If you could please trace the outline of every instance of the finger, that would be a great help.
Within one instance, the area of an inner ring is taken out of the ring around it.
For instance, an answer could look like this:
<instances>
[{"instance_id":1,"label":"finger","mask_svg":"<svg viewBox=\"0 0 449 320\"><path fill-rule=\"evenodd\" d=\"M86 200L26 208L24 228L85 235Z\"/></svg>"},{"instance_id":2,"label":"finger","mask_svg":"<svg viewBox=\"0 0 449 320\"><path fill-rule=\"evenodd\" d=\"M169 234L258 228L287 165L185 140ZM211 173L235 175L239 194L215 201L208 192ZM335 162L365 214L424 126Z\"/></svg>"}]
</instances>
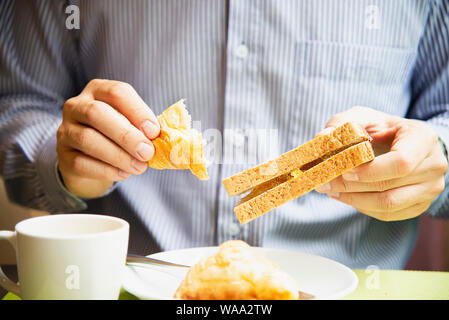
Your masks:
<instances>
[{"instance_id":1,"label":"finger","mask_svg":"<svg viewBox=\"0 0 449 320\"><path fill-rule=\"evenodd\" d=\"M422 183L428 181L436 180L444 174L446 166L445 160L443 160L436 154L424 160L419 167L414 170L412 174L402 178L369 182L350 181L346 180L341 176L315 189L316 191L321 193L326 192L375 192L384 191L399 187L413 184Z\"/></svg>"},{"instance_id":2,"label":"finger","mask_svg":"<svg viewBox=\"0 0 449 320\"><path fill-rule=\"evenodd\" d=\"M154 156L154 147L151 141L147 139L143 133L135 127L123 116L110 106L102 101L92 100L84 103L80 103L72 108L72 118L81 123L92 127L99 131L129 153L129 154L141 161L148 161Z\"/></svg>"},{"instance_id":3,"label":"finger","mask_svg":"<svg viewBox=\"0 0 449 320\"><path fill-rule=\"evenodd\" d=\"M367 192L345 193L328 193L331 197L342 202L364 211L370 212L374 211L385 212L392 212L404 209L416 203L433 200L436 196L437 189L435 185L428 183L405 186L381 192Z\"/></svg>"},{"instance_id":4,"label":"finger","mask_svg":"<svg viewBox=\"0 0 449 320\"><path fill-rule=\"evenodd\" d=\"M404 151L396 151L394 150L378 156L370 162L361 165L350 170L342 175L343 179L349 181L372 182L387 180L404 177L412 172L419 164L423 159L421 154L418 158L413 158L413 155L409 155Z\"/></svg>"},{"instance_id":5,"label":"finger","mask_svg":"<svg viewBox=\"0 0 449 320\"><path fill-rule=\"evenodd\" d=\"M108 80L95 80L92 85L93 87L92 93L95 100L103 101L111 106L126 117L134 126L144 132L148 139L154 139L160 134L160 126L158 120L153 112L137 93L132 86L124 82Z\"/></svg>"},{"instance_id":6,"label":"finger","mask_svg":"<svg viewBox=\"0 0 449 320\"><path fill-rule=\"evenodd\" d=\"M337 192L342 192L346 193L351 192L379 192L388 190L399 187L418 183L424 181L424 179L428 179L430 177L423 175L415 175L413 176L397 179L374 181L376 182L366 182L348 181L344 179L341 176L315 189L318 193Z\"/></svg>"},{"instance_id":7,"label":"finger","mask_svg":"<svg viewBox=\"0 0 449 320\"><path fill-rule=\"evenodd\" d=\"M381 212L369 211L361 212L369 216L382 221L399 221L414 218L420 215L426 211L430 206L431 202L426 202L422 203L418 203L411 206L402 210L391 212Z\"/></svg>"},{"instance_id":8,"label":"finger","mask_svg":"<svg viewBox=\"0 0 449 320\"><path fill-rule=\"evenodd\" d=\"M427 130L420 130L420 124L415 123L411 123L411 120L407 120L407 125L403 124L395 133L394 140L389 152L378 156L370 162L362 165L351 170L343 175L344 180L354 181L369 182L394 179L406 176L415 170L415 169L431 152L437 142L437 137L431 132Z\"/></svg>"},{"instance_id":9,"label":"finger","mask_svg":"<svg viewBox=\"0 0 449 320\"><path fill-rule=\"evenodd\" d=\"M393 122L387 122L383 121L385 122L372 123L365 125L365 129L373 140L373 144L377 144L391 146L396 133L400 128Z\"/></svg>"},{"instance_id":10,"label":"finger","mask_svg":"<svg viewBox=\"0 0 449 320\"><path fill-rule=\"evenodd\" d=\"M61 171L67 172L78 176L93 179L112 181L119 181L124 180L130 177L130 174L108 164L100 160L91 157L79 151L67 149L58 159Z\"/></svg>"},{"instance_id":11,"label":"finger","mask_svg":"<svg viewBox=\"0 0 449 320\"><path fill-rule=\"evenodd\" d=\"M141 174L146 170L147 166L146 162L139 161L133 157L115 143L93 128L76 123L67 127L66 132L67 141L65 143L70 147L80 151L89 156L107 163L126 172L133 174Z\"/></svg>"}]
</instances>

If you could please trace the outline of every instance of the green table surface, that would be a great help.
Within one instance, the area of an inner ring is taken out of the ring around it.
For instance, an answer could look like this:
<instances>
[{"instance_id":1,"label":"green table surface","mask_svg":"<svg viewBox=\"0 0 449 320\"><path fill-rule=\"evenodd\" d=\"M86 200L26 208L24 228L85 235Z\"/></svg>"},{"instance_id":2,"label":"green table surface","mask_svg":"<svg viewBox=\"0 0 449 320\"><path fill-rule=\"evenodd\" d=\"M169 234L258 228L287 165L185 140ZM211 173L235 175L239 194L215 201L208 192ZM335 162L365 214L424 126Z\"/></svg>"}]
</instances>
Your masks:
<instances>
[{"instance_id":1,"label":"green table surface","mask_svg":"<svg viewBox=\"0 0 449 320\"><path fill-rule=\"evenodd\" d=\"M354 270L358 277L359 281L358 288L343 299L348 300L425 300L429 299L434 300L449 300L449 272L410 271L398 270ZM122 289L119 300L133 300L137 298ZM19 300L20 298L9 292L2 300Z\"/></svg>"}]
</instances>

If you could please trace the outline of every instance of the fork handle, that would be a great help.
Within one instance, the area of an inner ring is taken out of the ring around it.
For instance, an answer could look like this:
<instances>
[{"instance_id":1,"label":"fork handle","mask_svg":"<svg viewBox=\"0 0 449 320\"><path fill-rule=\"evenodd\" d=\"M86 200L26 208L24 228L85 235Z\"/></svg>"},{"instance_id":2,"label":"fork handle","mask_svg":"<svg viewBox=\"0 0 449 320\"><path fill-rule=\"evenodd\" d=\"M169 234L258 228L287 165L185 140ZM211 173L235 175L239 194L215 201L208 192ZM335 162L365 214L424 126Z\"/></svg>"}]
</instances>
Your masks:
<instances>
[{"instance_id":1,"label":"fork handle","mask_svg":"<svg viewBox=\"0 0 449 320\"><path fill-rule=\"evenodd\" d=\"M156 265L161 265L172 266L177 267L190 268L190 266L179 264L174 263L157 259L143 256L134 254L128 254L127 257L127 263L140 263Z\"/></svg>"}]
</instances>

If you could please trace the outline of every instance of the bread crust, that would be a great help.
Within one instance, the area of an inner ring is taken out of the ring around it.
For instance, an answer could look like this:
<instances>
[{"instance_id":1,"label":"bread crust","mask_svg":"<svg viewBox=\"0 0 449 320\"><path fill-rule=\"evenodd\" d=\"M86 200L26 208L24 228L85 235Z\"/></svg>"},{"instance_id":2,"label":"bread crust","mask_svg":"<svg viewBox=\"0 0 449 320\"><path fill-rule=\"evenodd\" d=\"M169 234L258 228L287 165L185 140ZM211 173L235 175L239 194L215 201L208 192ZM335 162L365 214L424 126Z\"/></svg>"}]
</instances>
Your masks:
<instances>
[{"instance_id":1,"label":"bread crust","mask_svg":"<svg viewBox=\"0 0 449 320\"><path fill-rule=\"evenodd\" d=\"M292 178L236 206L234 211L241 224L244 224L287 202L307 193L321 185L325 184L349 170L364 163L368 162L374 159L375 156L370 141L365 141L348 148L338 153L305 171L296 178Z\"/></svg>"},{"instance_id":2,"label":"bread crust","mask_svg":"<svg viewBox=\"0 0 449 320\"><path fill-rule=\"evenodd\" d=\"M370 136L361 125L355 122L347 122L334 130L328 134L318 136L295 149L287 152L276 158L227 178L222 181L223 184L229 196L237 195L245 192L265 182L299 168L304 165L346 146L370 140Z\"/></svg>"}]
</instances>

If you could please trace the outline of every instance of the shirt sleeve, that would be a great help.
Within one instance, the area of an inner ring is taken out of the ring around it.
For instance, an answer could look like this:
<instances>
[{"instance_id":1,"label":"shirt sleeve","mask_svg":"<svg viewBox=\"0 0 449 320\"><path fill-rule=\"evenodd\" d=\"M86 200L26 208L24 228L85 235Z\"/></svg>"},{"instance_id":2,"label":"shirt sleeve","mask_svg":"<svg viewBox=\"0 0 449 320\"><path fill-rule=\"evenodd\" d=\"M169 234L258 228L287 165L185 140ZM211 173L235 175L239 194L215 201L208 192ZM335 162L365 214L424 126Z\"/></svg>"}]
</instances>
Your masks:
<instances>
[{"instance_id":1,"label":"shirt sleeve","mask_svg":"<svg viewBox=\"0 0 449 320\"><path fill-rule=\"evenodd\" d=\"M76 38L72 32L65 27L64 1L50 1L2 0L0 6L0 173L3 177L9 199L20 205L54 213L84 210L86 206L85 202L67 191L58 179L56 167L57 160L56 149L56 131L61 121L62 107L67 98L75 95L80 89L77 85L80 73L77 69Z\"/></svg>"},{"instance_id":2,"label":"shirt sleeve","mask_svg":"<svg viewBox=\"0 0 449 320\"><path fill-rule=\"evenodd\" d=\"M411 81L412 102L408 117L423 120L432 126L446 146L449 146L449 2L442 0L439 0L430 2L428 20L420 41L415 68ZM446 186L444 190L432 204L427 213L436 217L449 217L449 170L445 176Z\"/></svg>"}]
</instances>

